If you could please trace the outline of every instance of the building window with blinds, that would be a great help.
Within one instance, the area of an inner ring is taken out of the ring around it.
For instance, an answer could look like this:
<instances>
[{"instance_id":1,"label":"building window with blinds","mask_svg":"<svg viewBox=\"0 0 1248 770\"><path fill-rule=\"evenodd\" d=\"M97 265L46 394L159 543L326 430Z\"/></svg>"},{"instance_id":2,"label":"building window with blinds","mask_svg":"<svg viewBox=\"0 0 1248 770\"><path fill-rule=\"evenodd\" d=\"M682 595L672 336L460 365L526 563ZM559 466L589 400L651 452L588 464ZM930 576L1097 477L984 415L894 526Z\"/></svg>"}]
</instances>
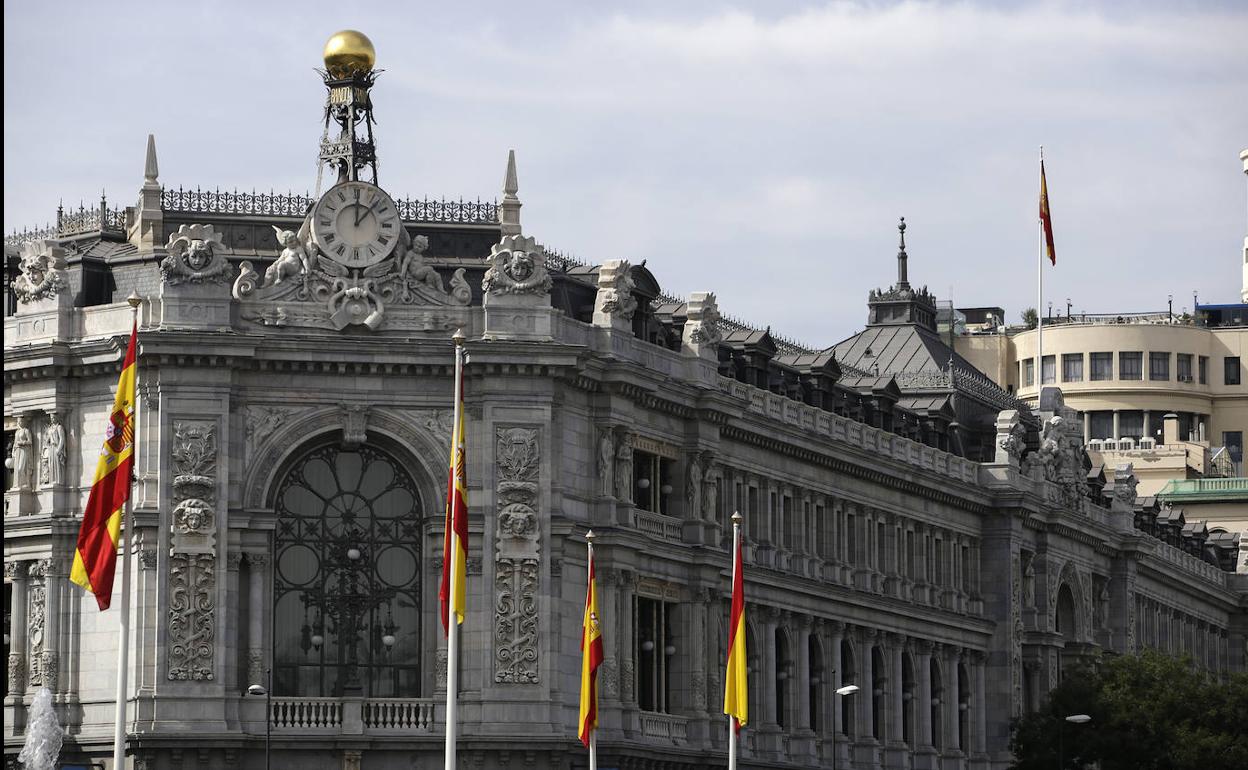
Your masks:
<instances>
[{"instance_id":1,"label":"building window with blinds","mask_svg":"<svg viewBox=\"0 0 1248 770\"><path fill-rule=\"evenodd\" d=\"M1189 383L1193 382L1192 369L1192 355L1179 353L1176 359L1176 372L1178 381Z\"/></svg>"},{"instance_id":2,"label":"building window with blinds","mask_svg":"<svg viewBox=\"0 0 1248 770\"><path fill-rule=\"evenodd\" d=\"M1149 352L1149 377L1150 381L1168 381L1170 378L1170 353L1166 352Z\"/></svg>"},{"instance_id":3,"label":"building window with blinds","mask_svg":"<svg viewBox=\"0 0 1248 770\"><path fill-rule=\"evenodd\" d=\"M1113 352L1094 352L1090 354L1091 378L1092 381L1109 381L1113 379Z\"/></svg>"},{"instance_id":4,"label":"building window with blinds","mask_svg":"<svg viewBox=\"0 0 1248 770\"><path fill-rule=\"evenodd\" d=\"M1142 353L1137 351L1125 351L1119 353L1119 379L1126 381L1135 381L1142 380Z\"/></svg>"},{"instance_id":5,"label":"building window with blinds","mask_svg":"<svg viewBox=\"0 0 1248 770\"><path fill-rule=\"evenodd\" d=\"M1062 359L1062 376L1063 382L1079 382L1083 380L1083 357L1082 353L1076 353L1074 354L1063 354Z\"/></svg>"},{"instance_id":6,"label":"building window with blinds","mask_svg":"<svg viewBox=\"0 0 1248 770\"><path fill-rule=\"evenodd\" d=\"M1042 360L1042 370L1041 374L1042 384L1054 384L1056 381L1056 358L1052 355L1045 355Z\"/></svg>"}]
</instances>

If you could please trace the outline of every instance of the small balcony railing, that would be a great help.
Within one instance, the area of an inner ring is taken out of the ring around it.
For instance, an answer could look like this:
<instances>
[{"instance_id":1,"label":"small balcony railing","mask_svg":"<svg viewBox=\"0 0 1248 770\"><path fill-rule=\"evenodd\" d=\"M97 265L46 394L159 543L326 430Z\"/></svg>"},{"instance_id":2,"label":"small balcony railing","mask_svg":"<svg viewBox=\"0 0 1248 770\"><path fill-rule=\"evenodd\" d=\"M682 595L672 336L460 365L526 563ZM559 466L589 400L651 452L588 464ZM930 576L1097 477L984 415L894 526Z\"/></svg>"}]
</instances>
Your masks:
<instances>
[{"instance_id":1,"label":"small balcony railing","mask_svg":"<svg viewBox=\"0 0 1248 770\"><path fill-rule=\"evenodd\" d=\"M435 701L431 699L360 699L325 697L274 697L271 704L273 729L283 732L341 733L353 723L372 733L382 733L390 731L432 731L435 727Z\"/></svg>"}]
</instances>

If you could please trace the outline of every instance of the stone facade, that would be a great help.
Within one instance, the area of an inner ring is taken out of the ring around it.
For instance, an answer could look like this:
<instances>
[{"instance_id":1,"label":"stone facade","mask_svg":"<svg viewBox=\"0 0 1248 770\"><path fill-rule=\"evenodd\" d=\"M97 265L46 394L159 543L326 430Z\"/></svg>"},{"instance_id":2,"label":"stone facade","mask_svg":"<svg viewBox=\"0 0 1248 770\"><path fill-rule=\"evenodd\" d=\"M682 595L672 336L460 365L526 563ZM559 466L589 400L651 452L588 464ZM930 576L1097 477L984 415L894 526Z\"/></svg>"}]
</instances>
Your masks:
<instances>
[{"instance_id":1,"label":"stone facade","mask_svg":"<svg viewBox=\"0 0 1248 770\"><path fill-rule=\"evenodd\" d=\"M575 731L587 529L594 529L605 646L599 745L604 765L692 769L723 761L727 727L721 711L732 511L744 515L751 714L741 753L751 767L847 765L863 768L1006 768L1008 719L1036 707L1066 665L1098 650L1167 649L1215 672L1245 668L1244 576L1235 576L1140 529L1120 500L1133 481L1131 470L1089 488L1079 428L1055 391L1034 412L1012 405L984 423L983 463L950 445L946 428L870 419L900 386L883 382L836 390L837 362L724 320L710 292L683 302L662 294L648 269L618 261L591 268L555 254L521 232L514 158L506 171L505 218L490 210L480 221L407 206L394 272L339 272L299 234L303 211L223 213L210 201L154 193L156 166L152 143L139 206L127 211L127 230L22 251L59 275L5 316L5 427L19 442L5 500L5 580L12 585L8 692L4 698L6 757L20 748L22 716L35 685L51 687L74 755L101 758L110 754L117 622L67 580L69 563L130 321L125 303L57 304L58 285L79 285L104 250L115 296L142 295L134 504L130 748L137 767L263 767L265 701L244 694L273 671L273 746L278 767L431 767L440 762L447 658L438 605L454 330L467 335L466 430L470 522L468 608L461 653L461 759L474 768L584 766ZM871 302L928 303L906 286ZM36 468L49 441L58 472ZM851 682L863 690L841 701L833 690ZM1001 398L976 385L976 405Z\"/></svg>"}]
</instances>

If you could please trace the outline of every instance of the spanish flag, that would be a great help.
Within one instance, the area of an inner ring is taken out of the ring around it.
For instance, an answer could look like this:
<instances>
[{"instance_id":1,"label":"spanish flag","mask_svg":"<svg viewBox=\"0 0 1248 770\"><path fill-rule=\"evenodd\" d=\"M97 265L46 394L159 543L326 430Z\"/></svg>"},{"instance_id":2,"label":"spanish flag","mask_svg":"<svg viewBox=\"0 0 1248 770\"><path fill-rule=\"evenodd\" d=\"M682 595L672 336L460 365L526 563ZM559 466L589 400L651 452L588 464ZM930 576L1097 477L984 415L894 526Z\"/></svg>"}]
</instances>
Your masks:
<instances>
[{"instance_id":1,"label":"spanish flag","mask_svg":"<svg viewBox=\"0 0 1248 770\"><path fill-rule=\"evenodd\" d=\"M582 657L580 699L578 723L579 737L584 745L590 746L591 733L597 726L598 714L597 671L604 658L603 643L598 611L592 541L588 547L588 580L581 645Z\"/></svg>"},{"instance_id":2,"label":"spanish flag","mask_svg":"<svg viewBox=\"0 0 1248 770\"><path fill-rule=\"evenodd\" d=\"M1039 206L1039 217L1042 225L1047 253L1051 263L1055 265L1056 259L1052 227L1043 157L1040 161L1041 179Z\"/></svg>"},{"instance_id":3,"label":"spanish flag","mask_svg":"<svg viewBox=\"0 0 1248 770\"><path fill-rule=\"evenodd\" d=\"M110 605L123 512L131 491L136 391L136 357L137 319L131 333L92 486L78 536L70 579L95 595L100 610L106 610Z\"/></svg>"},{"instance_id":4,"label":"spanish flag","mask_svg":"<svg viewBox=\"0 0 1248 770\"><path fill-rule=\"evenodd\" d=\"M454 406L455 422L453 427L445 518L443 560L439 597L441 608L441 619L445 631L449 634L449 612L453 608L458 622L462 625L466 610L466 568L468 535L465 449L463 366L463 347L457 343L456 352L456 402ZM455 595L451 597L451 586L452 568L455 576Z\"/></svg>"},{"instance_id":5,"label":"spanish flag","mask_svg":"<svg viewBox=\"0 0 1248 770\"><path fill-rule=\"evenodd\" d=\"M732 580L732 592L728 638L728 650L725 681L724 713L733 717L735 728L737 732L748 722L748 697L746 635L742 562L742 548L739 524L734 534L734 556Z\"/></svg>"}]
</instances>

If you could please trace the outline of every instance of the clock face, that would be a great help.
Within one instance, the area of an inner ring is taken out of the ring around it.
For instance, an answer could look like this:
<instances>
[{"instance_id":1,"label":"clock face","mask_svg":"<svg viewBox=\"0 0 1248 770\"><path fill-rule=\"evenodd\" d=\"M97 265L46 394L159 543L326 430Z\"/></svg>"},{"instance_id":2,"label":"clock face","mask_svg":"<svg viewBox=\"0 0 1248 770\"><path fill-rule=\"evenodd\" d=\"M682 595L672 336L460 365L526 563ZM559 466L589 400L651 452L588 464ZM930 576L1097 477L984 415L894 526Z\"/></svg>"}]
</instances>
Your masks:
<instances>
[{"instance_id":1,"label":"clock face","mask_svg":"<svg viewBox=\"0 0 1248 770\"><path fill-rule=\"evenodd\" d=\"M394 201L381 189L367 182L350 181L339 184L327 191L317 203L313 212L312 233L322 252L331 259L349 267L365 267L378 263L393 251L398 242L402 225L400 214Z\"/></svg>"}]
</instances>

